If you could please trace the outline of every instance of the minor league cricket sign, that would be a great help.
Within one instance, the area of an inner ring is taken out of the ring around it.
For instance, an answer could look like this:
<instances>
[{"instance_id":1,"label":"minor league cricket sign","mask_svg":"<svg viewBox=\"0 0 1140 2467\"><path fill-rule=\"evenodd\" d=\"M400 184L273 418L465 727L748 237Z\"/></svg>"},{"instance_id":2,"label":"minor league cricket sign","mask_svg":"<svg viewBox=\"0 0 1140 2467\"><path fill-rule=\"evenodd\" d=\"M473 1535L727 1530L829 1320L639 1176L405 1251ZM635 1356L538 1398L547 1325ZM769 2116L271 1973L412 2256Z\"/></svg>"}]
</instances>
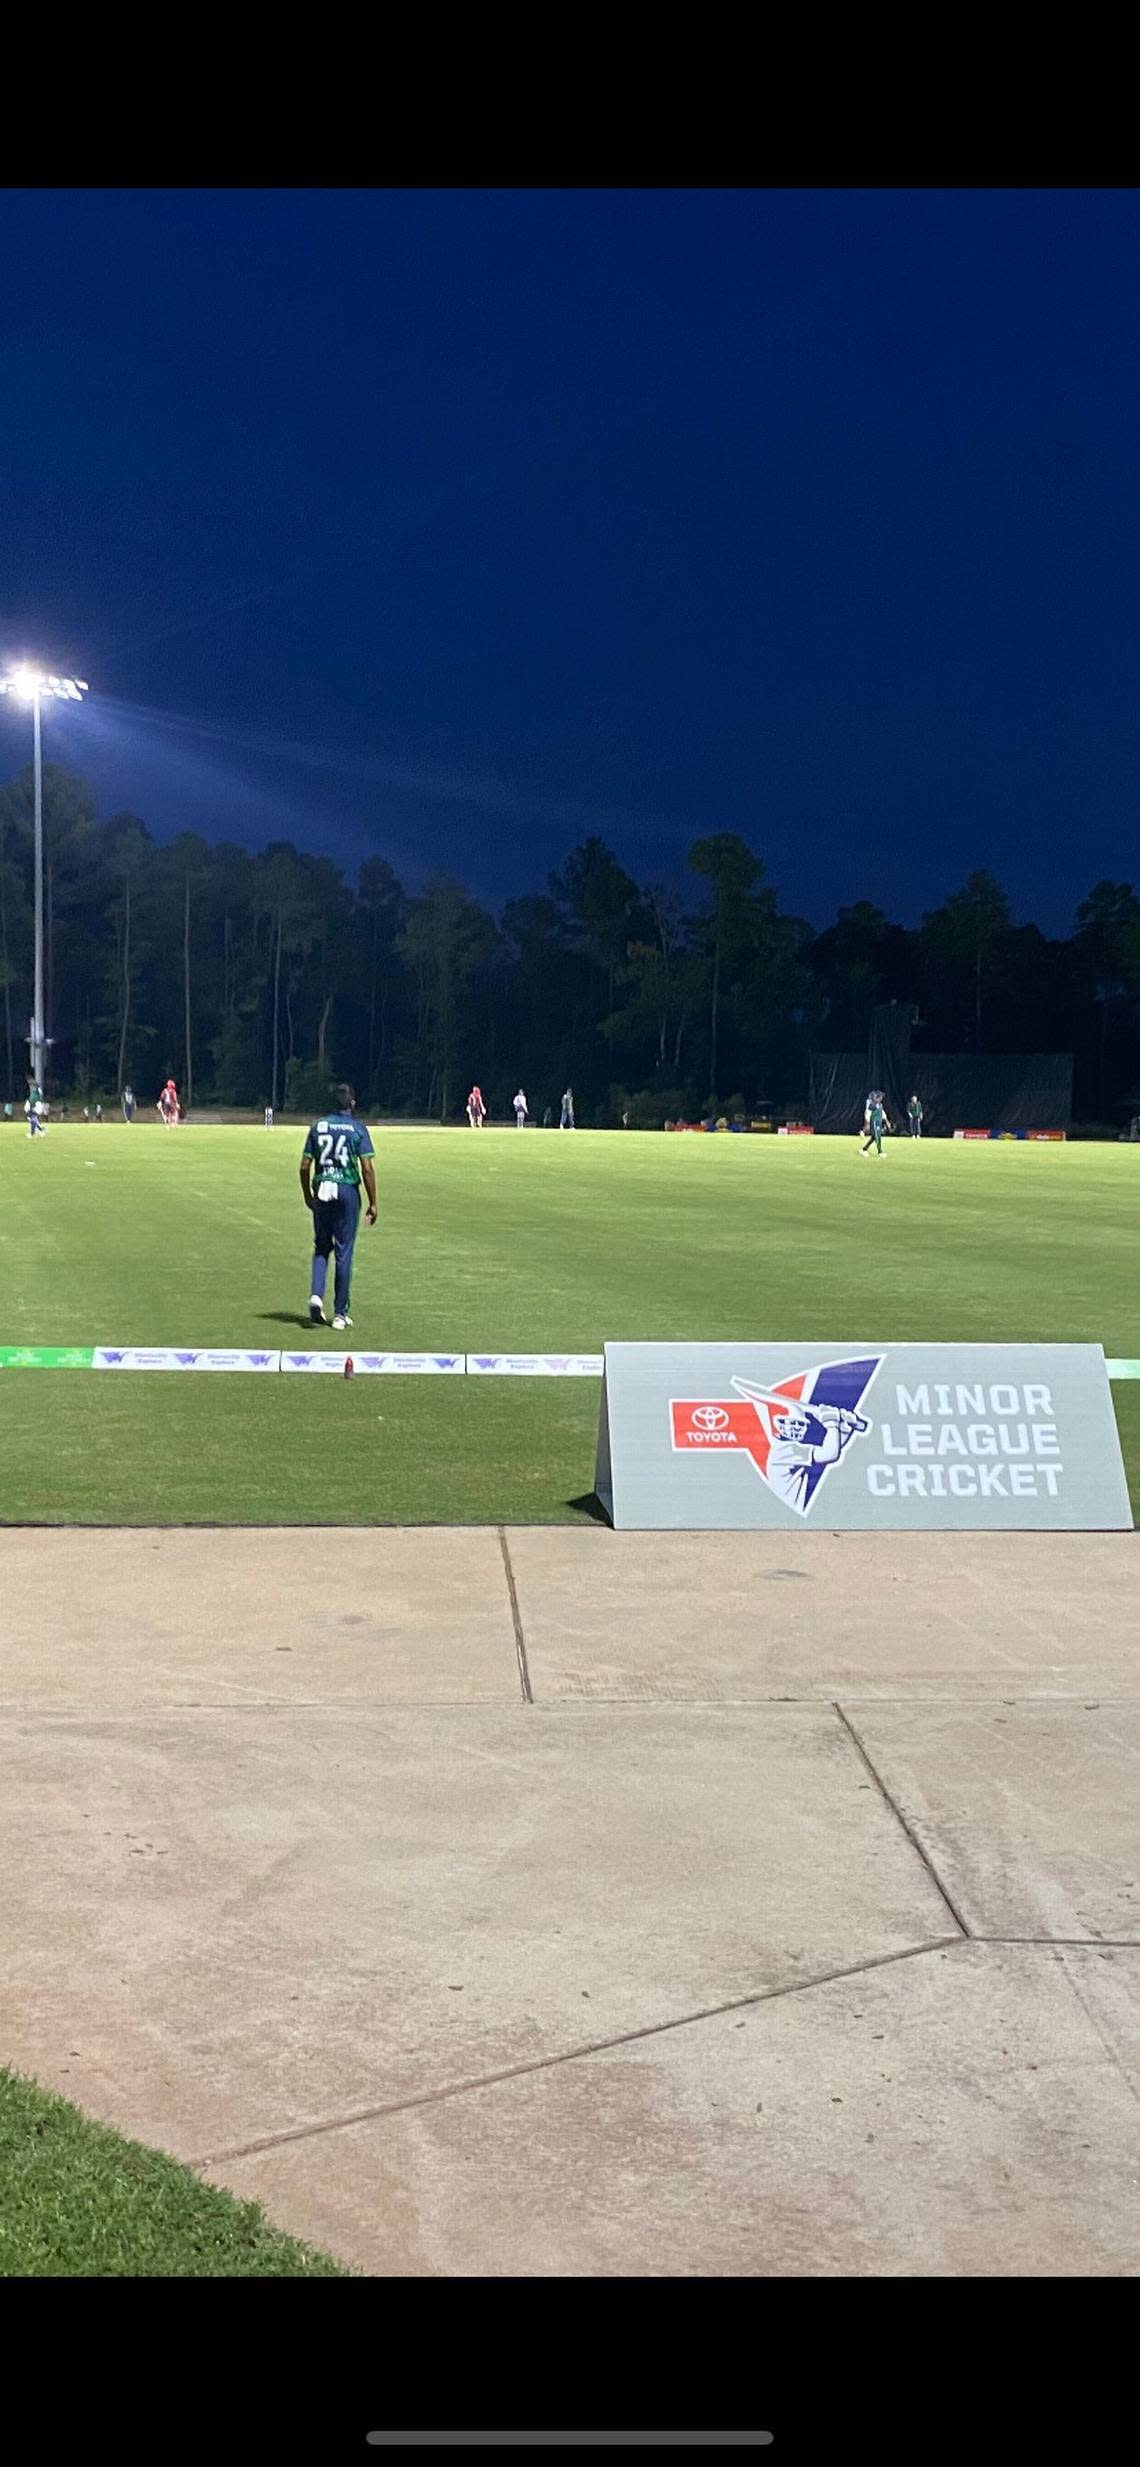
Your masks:
<instances>
[{"instance_id":1,"label":"minor league cricket sign","mask_svg":"<svg viewBox=\"0 0 1140 2467\"><path fill-rule=\"evenodd\" d=\"M1129 1529L1133 1521L1103 1352L1098 1345L807 1344L606 1345L595 1491L615 1527L639 1529L981 1529Z\"/></svg>"}]
</instances>

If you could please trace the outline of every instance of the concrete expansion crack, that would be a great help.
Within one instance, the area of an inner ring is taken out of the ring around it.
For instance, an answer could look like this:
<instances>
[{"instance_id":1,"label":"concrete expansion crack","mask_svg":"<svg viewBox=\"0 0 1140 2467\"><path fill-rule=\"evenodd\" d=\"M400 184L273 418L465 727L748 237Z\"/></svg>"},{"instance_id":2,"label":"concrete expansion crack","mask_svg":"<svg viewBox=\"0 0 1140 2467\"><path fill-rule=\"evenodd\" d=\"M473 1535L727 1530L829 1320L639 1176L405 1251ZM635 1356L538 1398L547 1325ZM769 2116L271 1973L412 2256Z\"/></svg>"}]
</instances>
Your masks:
<instances>
[{"instance_id":1,"label":"concrete expansion crack","mask_svg":"<svg viewBox=\"0 0 1140 2467\"><path fill-rule=\"evenodd\" d=\"M879 1772L843 1706L836 1700L834 1709L880 1794L922 1863L962 1938L969 1940L970 1931L937 1871L929 1854Z\"/></svg>"},{"instance_id":2,"label":"concrete expansion crack","mask_svg":"<svg viewBox=\"0 0 1140 2467\"><path fill-rule=\"evenodd\" d=\"M500 1526L498 1531L509 1597L522 1696L528 1706L534 1702L515 1577L511 1560L506 1529Z\"/></svg>"},{"instance_id":3,"label":"concrete expansion crack","mask_svg":"<svg viewBox=\"0 0 1140 2467\"><path fill-rule=\"evenodd\" d=\"M199 2168L227 2163L272 2149L429 2106L658 2037L730 2014L855 1978L959 1944L960 1936L933 1938L894 1952L730 1999L633 2030L578 2044L552 2055L537 2058L420 2093L349 2110L335 2116L265 2134L242 2143L189 2158L186 2163Z\"/></svg>"},{"instance_id":4,"label":"concrete expansion crack","mask_svg":"<svg viewBox=\"0 0 1140 2467\"><path fill-rule=\"evenodd\" d=\"M1074 1969L1061 1958L1058 1965L1069 1989L1108 2058L1119 2074L1132 2098L1140 2105L1140 2084L1120 2048L1114 2044L1092 2001L1084 1991Z\"/></svg>"},{"instance_id":5,"label":"concrete expansion crack","mask_svg":"<svg viewBox=\"0 0 1140 2467\"><path fill-rule=\"evenodd\" d=\"M1140 1950L1140 1935L1121 1938L1090 1936L1072 1938L1050 1934L1041 1935L973 1934L969 1940L973 1944L1033 1948L1068 1947L1093 1950L1111 1949Z\"/></svg>"}]
</instances>

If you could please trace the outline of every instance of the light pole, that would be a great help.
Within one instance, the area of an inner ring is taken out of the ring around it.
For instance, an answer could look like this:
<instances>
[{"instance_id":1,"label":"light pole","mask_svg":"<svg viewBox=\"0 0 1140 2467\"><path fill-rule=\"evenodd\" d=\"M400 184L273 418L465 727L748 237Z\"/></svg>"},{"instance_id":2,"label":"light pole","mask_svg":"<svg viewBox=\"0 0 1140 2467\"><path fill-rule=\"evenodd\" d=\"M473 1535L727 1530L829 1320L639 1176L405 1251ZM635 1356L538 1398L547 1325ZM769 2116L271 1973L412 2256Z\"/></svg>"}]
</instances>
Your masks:
<instances>
[{"instance_id":1,"label":"light pole","mask_svg":"<svg viewBox=\"0 0 1140 2467\"><path fill-rule=\"evenodd\" d=\"M50 675L24 663L0 678L0 693L10 693L19 701L31 706L33 718L34 794L34 997L29 1039L32 1078L37 1087L43 1090L47 1039L44 1012L44 935L41 711L42 700L55 698L79 702L88 688L83 680Z\"/></svg>"}]
</instances>

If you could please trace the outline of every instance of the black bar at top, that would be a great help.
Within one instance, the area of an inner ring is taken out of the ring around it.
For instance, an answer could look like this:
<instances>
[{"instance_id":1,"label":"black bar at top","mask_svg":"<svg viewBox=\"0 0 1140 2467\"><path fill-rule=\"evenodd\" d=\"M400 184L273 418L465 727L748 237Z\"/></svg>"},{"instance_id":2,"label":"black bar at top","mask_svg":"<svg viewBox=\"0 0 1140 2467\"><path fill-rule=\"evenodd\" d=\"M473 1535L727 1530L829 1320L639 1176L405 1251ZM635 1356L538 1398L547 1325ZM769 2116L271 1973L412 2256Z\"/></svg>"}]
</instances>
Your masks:
<instances>
[{"instance_id":1,"label":"black bar at top","mask_svg":"<svg viewBox=\"0 0 1140 2467\"><path fill-rule=\"evenodd\" d=\"M639 2446L770 2446L775 2438L770 2431L575 2432L563 2431L537 2432L456 2432L398 2432L370 2431L365 2438L371 2446Z\"/></svg>"}]
</instances>

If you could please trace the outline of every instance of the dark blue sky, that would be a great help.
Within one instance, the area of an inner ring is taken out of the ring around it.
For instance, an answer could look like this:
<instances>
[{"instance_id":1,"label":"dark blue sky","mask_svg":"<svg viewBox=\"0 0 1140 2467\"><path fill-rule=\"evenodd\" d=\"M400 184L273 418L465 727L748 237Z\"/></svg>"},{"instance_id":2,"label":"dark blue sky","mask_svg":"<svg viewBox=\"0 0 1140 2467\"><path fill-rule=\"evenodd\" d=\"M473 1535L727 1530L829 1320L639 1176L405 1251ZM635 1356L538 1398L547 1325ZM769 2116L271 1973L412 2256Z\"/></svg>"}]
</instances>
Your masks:
<instances>
[{"instance_id":1,"label":"dark blue sky","mask_svg":"<svg viewBox=\"0 0 1140 2467\"><path fill-rule=\"evenodd\" d=\"M103 811L133 807L163 836L184 825L254 844L284 834L352 865L374 848L413 881L442 866L493 898L536 887L576 839L599 829L637 875L677 875L690 837L725 827L751 836L786 904L823 923L836 904L866 894L908 922L980 864L1002 877L1018 910L1059 931L1094 878L1140 871L1136 817L1140 751L1140 196L1121 192L80 192L6 192L0 383L0 651L39 650L91 679L90 705L52 721L51 749L93 779ZM0 715L0 777L25 759L18 726Z\"/></svg>"}]
</instances>

